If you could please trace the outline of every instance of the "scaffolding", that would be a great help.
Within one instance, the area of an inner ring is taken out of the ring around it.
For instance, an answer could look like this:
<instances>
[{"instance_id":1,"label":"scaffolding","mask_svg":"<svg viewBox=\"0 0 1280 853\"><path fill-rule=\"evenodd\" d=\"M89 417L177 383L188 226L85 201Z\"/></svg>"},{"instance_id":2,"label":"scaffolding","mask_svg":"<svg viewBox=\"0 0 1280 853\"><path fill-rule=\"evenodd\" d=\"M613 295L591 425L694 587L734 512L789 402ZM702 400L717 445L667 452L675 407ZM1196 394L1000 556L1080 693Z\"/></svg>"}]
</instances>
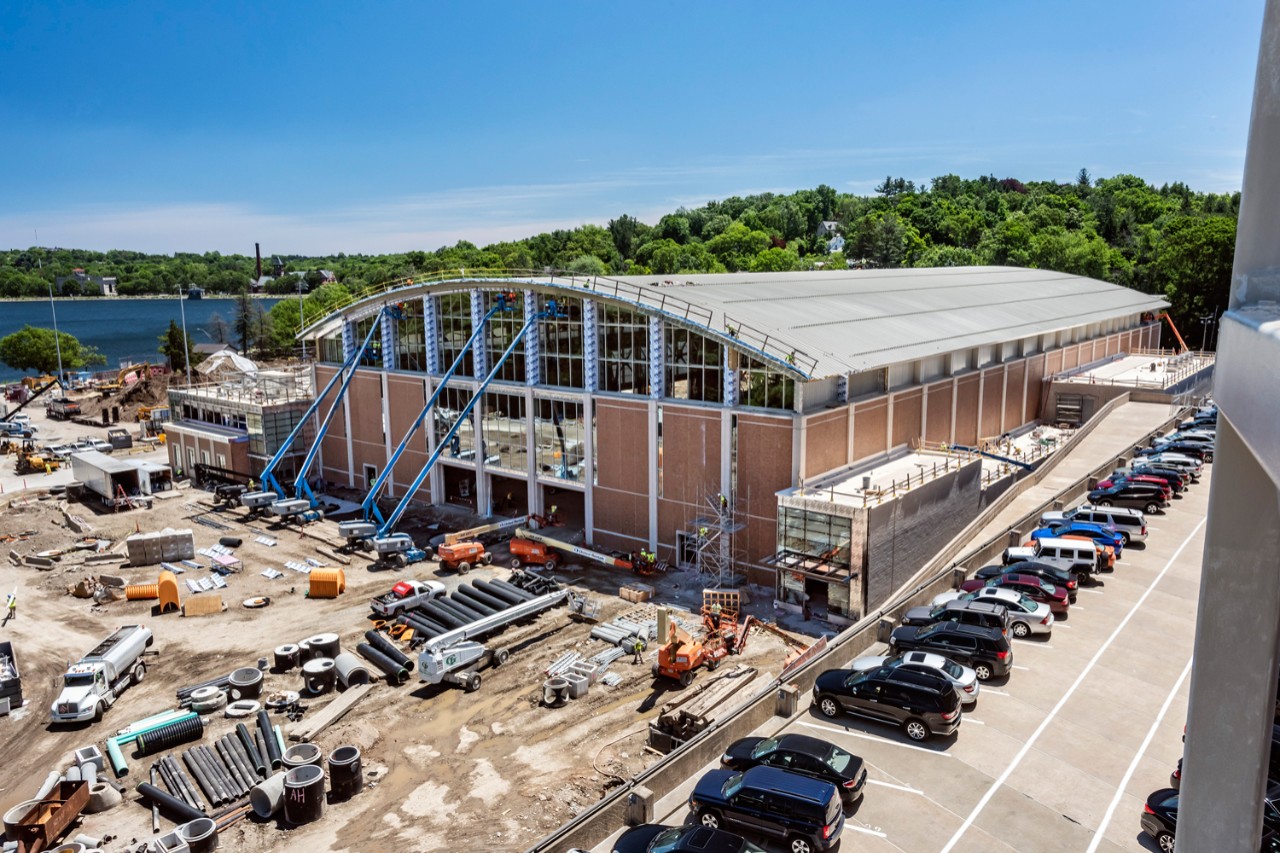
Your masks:
<instances>
[{"instance_id":1,"label":"scaffolding","mask_svg":"<svg viewBox=\"0 0 1280 853\"><path fill-rule=\"evenodd\" d=\"M742 579L736 568L742 560L737 535L746 525L736 520L737 508L734 502L721 493L707 495L705 503L709 511L691 521L691 533L696 544L696 565L700 574L707 576L706 583L707 588L727 589L739 585Z\"/></svg>"}]
</instances>

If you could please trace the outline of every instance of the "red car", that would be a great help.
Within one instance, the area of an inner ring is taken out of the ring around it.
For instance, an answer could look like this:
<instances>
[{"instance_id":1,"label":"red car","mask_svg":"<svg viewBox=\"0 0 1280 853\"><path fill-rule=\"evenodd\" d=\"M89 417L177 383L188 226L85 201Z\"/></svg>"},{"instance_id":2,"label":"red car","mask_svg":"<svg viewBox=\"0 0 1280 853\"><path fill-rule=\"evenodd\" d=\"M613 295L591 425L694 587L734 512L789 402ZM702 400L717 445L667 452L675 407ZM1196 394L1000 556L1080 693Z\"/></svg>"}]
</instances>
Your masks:
<instances>
[{"instance_id":1,"label":"red car","mask_svg":"<svg viewBox=\"0 0 1280 853\"><path fill-rule=\"evenodd\" d=\"M1054 615L1067 614L1069 607L1068 589L1043 580L1037 576L1011 572L990 580L972 579L962 584L961 590L965 592L975 591L985 586L1010 589L1026 595L1034 601L1047 604Z\"/></svg>"},{"instance_id":2,"label":"red car","mask_svg":"<svg viewBox=\"0 0 1280 853\"><path fill-rule=\"evenodd\" d=\"M1114 485L1120 485L1129 481L1149 483L1160 486L1164 497L1166 501L1172 500L1172 487L1162 478L1141 474L1122 477L1116 477L1098 482L1098 488L1103 489L1110 488Z\"/></svg>"}]
</instances>

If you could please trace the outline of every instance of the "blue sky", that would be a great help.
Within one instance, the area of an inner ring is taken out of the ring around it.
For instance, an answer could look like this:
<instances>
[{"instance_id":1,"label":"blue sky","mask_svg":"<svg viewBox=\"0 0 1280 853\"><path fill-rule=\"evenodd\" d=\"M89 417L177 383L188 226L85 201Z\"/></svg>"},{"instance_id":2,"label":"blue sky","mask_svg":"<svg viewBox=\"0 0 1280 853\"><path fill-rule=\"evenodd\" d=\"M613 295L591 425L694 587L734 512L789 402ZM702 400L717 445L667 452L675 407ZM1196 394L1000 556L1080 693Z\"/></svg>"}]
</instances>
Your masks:
<instances>
[{"instance_id":1,"label":"blue sky","mask_svg":"<svg viewBox=\"0 0 1280 853\"><path fill-rule=\"evenodd\" d=\"M947 173L1071 181L1082 166L1098 177L1131 172L1156 183L1181 180L1199 190L1239 190L1263 0L1026 3L502 2L221 2L216 4L0 2L0 247L51 245L164 252L217 250L251 253L256 240L267 253L379 252L437 248L464 238L480 244L631 214L651 222L675 208L731 195L828 185L864 195L888 173L922 181Z\"/></svg>"}]
</instances>

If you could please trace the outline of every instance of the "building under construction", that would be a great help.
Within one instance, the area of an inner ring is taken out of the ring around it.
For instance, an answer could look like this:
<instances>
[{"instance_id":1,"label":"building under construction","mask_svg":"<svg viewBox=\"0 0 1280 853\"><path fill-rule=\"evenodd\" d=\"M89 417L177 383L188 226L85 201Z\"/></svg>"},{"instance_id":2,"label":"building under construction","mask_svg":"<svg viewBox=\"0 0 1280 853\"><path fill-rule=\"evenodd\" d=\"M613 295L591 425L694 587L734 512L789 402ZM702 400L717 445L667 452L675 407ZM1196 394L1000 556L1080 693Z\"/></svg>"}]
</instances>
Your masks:
<instances>
[{"instance_id":1,"label":"building under construction","mask_svg":"<svg viewBox=\"0 0 1280 853\"><path fill-rule=\"evenodd\" d=\"M352 302L304 329L301 336L319 357L312 387L324 387L348 357L361 352L349 389L321 445L321 477L362 491L374 482L451 365L458 364L423 428L391 470L386 494L400 498L447 435L441 456L412 499L425 504L457 504L481 515L555 511L597 548L650 552L673 564L774 587L779 600L818 599L833 616L857 617L868 605L862 580L868 557L845 511L824 511L822 502L794 497L796 487L894 455L919 442L972 445L1013 432L1042 416L1048 378L1067 370L1159 346L1161 298L1092 279L1040 270L985 267L832 272L590 278L543 274L458 274L400 283ZM450 429L478 395L457 431ZM526 320L543 316L522 335ZM468 348L475 329L488 325Z\"/></svg>"}]
</instances>

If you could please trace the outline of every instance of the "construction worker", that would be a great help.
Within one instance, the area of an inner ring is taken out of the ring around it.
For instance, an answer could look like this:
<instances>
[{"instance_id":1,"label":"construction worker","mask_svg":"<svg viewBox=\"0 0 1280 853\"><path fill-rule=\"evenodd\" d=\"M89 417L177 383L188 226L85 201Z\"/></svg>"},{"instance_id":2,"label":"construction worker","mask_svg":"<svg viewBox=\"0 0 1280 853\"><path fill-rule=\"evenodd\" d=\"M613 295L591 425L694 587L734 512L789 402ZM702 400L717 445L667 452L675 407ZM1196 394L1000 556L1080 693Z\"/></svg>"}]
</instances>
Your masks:
<instances>
[{"instance_id":1,"label":"construction worker","mask_svg":"<svg viewBox=\"0 0 1280 853\"><path fill-rule=\"evenodd\" d=\"M786 362L788 365L795 366L796 362L796 354L793 349L786 358Z\"/></svg>"},{"instance_id":2,"label":"construction worker","mask_svg":"<svg viewBox=\"0 0 1280 853\"><path fill-rule=\"evenodd\" d=\"M631 648L633 656L633 664L644 664L643 654L646 648L645 642L640 637L634 637Z\"/></svg>"},{"instance_id":3,"label":"construction worker","mask_svg":"<svg viewBox=\"0 0 1280 853\"><path fill-rule=\"evenodd\" d=\"M710 616L713 630L718 630L720 626L721 611L721 607L718 602L712 605L710 609Z\"/></svg>"},{"instance_id":4,"label":"construction worker","mask_svg":"<svg viewBox=\"0 0 1280 853\"><path fill-rule=\"evenodd\" d=\"M256 489L256 482L251 476L248 481L248 488L251 492Z\"/></svg>"},{"instance_id":5,"label":"construction worker","mask_svg":"<svg viewBox=\"0 0 1280 853\"><path fill-rule=\"evenodd\" d=\"M727 497L722 493L718 495L720 506L722 510L727 509L728 504Z\"/></svg>"},{"instance_id":6,"label":"construction worker","mask_svg":"<svg viewBox=\"0 0 1280 853\"><path fill-rule=\"evenodd\" d=\"M701 538L706 539L708 536L708 528L704 526L699 528L699 534Z\"/></svg>"},{"instance_id":7,"label":"construction worker","mask_svg":"<svg viewBox=\"0 0 1280 853\"><path fill-rule=\"evenodd\" d=\"M7 612L6 621L16 618L16 612L17 604L16 590L7 595Z\"/></svg>"}]
</instances>

